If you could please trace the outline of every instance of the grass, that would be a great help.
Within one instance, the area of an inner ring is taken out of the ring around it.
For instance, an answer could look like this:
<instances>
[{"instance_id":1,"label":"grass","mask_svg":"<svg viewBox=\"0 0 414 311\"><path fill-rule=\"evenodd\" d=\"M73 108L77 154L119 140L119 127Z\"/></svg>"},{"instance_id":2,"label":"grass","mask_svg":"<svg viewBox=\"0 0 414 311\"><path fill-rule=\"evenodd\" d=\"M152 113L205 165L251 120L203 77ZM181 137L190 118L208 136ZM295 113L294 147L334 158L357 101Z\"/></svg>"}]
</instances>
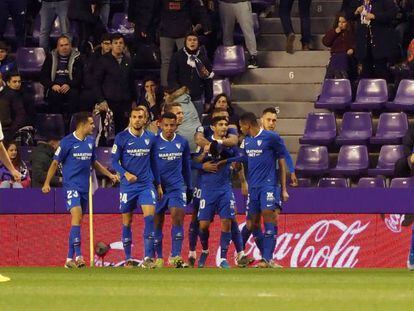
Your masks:
<instances>
[{"instance_id":1,"label":"grass","mask_svg":"<svg viewBox=\"0 0 414 311\"><path fill-rule=\"evenodd\" d=\"M400 269L367 269L353 270L321 269L287 269L275 270L241 269L222 270L216 269L162 269L149 271L140 269L128 270L121 268L100 268L69 271L62 268L1 268L0 272L12 278L12 282L0 283L0 310L185 310L336 310L414 310L414 273Z\"/></svg>"}]
</instances>

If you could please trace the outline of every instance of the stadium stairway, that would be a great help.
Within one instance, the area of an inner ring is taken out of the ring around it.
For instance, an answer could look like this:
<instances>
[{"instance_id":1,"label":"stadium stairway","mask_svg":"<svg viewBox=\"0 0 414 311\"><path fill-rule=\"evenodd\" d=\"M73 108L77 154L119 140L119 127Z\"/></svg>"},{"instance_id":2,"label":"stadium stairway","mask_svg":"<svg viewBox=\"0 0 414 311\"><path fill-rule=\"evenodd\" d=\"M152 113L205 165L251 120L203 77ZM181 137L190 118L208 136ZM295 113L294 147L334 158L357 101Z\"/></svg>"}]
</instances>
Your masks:
<instances>
[{"instance_id":1,"label":"stadium stairway","mask_svg":"<svg viewBox=\"0 0 414 311\"><path fill-rule=\"evenodd\" d=\"M277 127L278 131L282 136L295 161L299 146L299 138L303 135L306 117L309 112L314 111L314 101L319 94L329 58L329 52L322 44L321 40L325 32L332 27L335 14L340 9L341 1L313 0L311 6L312 51L301 51L300 35L300 22L297 1L295 1L292 11L292 23L296 33L295 48L296 52L292 55L285 52L285 44L286 40L278 14L278 8L267 17L260 17L260 34L258 38L258 60L260 68L249 70L232 81L232 100L237 112L251 111L259 115L264 108L271 106L279 107L280 112Z\"/></svg>"}]
</instances>

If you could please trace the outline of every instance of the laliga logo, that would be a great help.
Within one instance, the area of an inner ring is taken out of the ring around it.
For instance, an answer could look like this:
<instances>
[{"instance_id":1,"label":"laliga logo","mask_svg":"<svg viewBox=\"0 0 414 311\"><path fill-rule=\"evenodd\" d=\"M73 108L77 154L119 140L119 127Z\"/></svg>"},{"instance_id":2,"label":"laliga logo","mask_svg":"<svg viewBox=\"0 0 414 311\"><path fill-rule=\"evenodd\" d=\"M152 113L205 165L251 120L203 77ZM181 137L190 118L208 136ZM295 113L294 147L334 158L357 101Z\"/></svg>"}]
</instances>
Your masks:
<instances>
[{"instance_id":1,"label":"laliga logo","mask_svg":"<svg viewBox=\"0 0 414 311\"><path fill-rule=\"evenodd\" d=\"M402 230L402 224L405 218L405 215L395 214L385 215L384 221L386 225L389 230L395 233L400 233Z\"/></svg>"},{"instance_id":2,"label":"laliga logo","mask_svg":"<svg viewBox=\"0 0 414 311\"><path fill-rule=\"evenodd\" d=\"M357 257L360 250L360 246L351 244L355 237L362 232L369 226L369 222L364 225L358 220L348 226L338 220L319 220L303 233L284 233L278 236L276 248L273 257L278 262L290 256L290 267L323 267L354 268L359 261ZM253 257L258 261L261 257L260 252L256 246L252 235L246 245L245 253ZM323 242L328 239L330 234L333 234L335 229L342 233L335 242ZM244 223L239 226L242 228Z\"/></svg>"}]
</instances>

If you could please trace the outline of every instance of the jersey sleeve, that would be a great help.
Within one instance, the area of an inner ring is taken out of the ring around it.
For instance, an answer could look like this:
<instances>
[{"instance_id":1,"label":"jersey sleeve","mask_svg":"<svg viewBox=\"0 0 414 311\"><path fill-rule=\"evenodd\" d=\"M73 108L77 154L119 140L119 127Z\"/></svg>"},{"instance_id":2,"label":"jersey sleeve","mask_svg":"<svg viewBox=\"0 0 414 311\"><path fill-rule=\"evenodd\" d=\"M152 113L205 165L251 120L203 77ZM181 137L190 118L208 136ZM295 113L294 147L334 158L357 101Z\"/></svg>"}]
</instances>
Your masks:
<instances>
[{"instance_id":1,"label":"jersey sleeve","mask_svg":"<svg viewBox=\"0 0 414 311\"><path fill-rule=\"evenodd\" d=\"M120 162L121 161L121 157L123 150L123 144L121 136L117 135L115 139L114 144L112 148L112 166L122 177L127 172L122 166Z\"/></svg>"},{"instance_id":2,"label":"jersey sleeve","mask_svg":"<svg viewBox=\"0 0 414 311\"><path fill-rule=\"evenodd\" d=\"M229 127L227 133L229 135L233 135L238 136L238 132L237 128Z\"/></svg>"},{"instance_id":3,"label":"jersey sleeve","mask_svg":"<svg viewBox=\"0 0 414 311\"><path fill-rule=\"evenodd\" d=\"M59 146L55 152L54 157L53 159L59 162L59 163L63 163L65 160L69 152L69 148L70 149L65 140L62 140Z\"/></svg>"},{"instance_id":4,"label":"jersey sleeve","mask_svg":"<svg viewBox=\"0 0 414 311\"><path fill-rule=\"evenodd\" d=\"M269 136L270 142L270 147L275 153L279 155L280 158L284 158L287 162L288 161L287 158L291 156L290 155L286 148L286 147L283 140L279 135L275 134ZM291 163L293 166L293 161ZM288 162L287 165L289 166Z\"/></svg>"}]
</instances>

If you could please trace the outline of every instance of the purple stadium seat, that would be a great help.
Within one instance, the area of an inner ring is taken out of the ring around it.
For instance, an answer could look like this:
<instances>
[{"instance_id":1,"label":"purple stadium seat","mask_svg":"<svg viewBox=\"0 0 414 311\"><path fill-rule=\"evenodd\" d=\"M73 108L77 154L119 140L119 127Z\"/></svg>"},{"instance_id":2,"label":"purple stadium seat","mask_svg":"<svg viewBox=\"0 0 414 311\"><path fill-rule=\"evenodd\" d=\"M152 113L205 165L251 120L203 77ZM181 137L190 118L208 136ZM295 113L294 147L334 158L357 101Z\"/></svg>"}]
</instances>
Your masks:
<instances>
[{"instance_id":1,"label":"purple stadium seat","mask_svg":"<svg viewBox=\"0 0 414 311\"><path fill-rule=\"evenodd\" d=\"M410 177L408 178L394 178L392 179L390 184L390 188L409 188L414 186L414 182L412 177L411 179Z\"/></svg>"},{"instance_id":2,"label":"purple stadium seat","mask_svg":"<svg viewBox=\"0 0 414 311\"><path fill-rule=\"evenodd\" d=\"M214 79L213 82L213 93L214 97L222 93L224 93L230 97L231 97L231 87L230 82L228 78L223 78L225 79Z\"/></svg>"},{"instance_id":3,"label":"purple stadium seat","mask_svg":"<svg viewBox=\"0 0 414 311\"><path fill-rule=\"evenodd\" d=\"M408 122L407 115L402 112L400 113L383 113L380 115L377 130L375 136L370 138L370 144L400 144L408 128Z\"/></svg>"},{"instance_id":4,"label":"purple stadium seat","mask_svg":"<svg viewBox=\"0 0 414 311\"><path fill-rule=\"evenodd\" d=\"M326 146L301 146L299 150L295 169L298 174L304 175L315 176L319 176L323 175L328 172L329 164L328 151Z\"/></svg>"},{"instance_id":5,"label":"purple stadium seat","mask_svg":"<svg viewBox=\"0 0 414 311\"><path fill-rule=\"evenodd\" d=\"M239 24L237 23L234 30L234 40L236 43L240 43L244 41L244 36ZM254 32L256 36L259 34L259 21L258 16L256 13L252 13L253 23Z\"/></svg>"},{"instance_id":6,"label":"purple stadium seat","mask_svg":"<svg viewBox=\"0 0 414 311\"><path fill-rule=\"evenodd\" d=\"M61 114L36 114L36 130L37 128L36 138L41 140L45 138L49 133L53 133L58 136L62 138L65 136L65 129L63 117Z\"/></svg>"},{"instance_id":7,"label":"purple stadium seat","mask_svg":"<svg viewBox=\"0 0 414 311\"><path fill-rule=\"evenodd\" d=\"M307 117L305 129L303 137L299 139L301 144L320 145L328 145L333 142L336 136L336 124L335 117L333 113L324 113L310 112Z\"/></svg>"},{"instance_id":8,"label":"purple stadium seat","mask_svg":"<svg viewBox=\"0 0 414 311\"><path fill-rule=\"evenodd\" d=\"M17 64L20 72L24 77L31 76L35 76L40 74L41 68L45 59L45 53L43 48L32 48L22 47L17 50L16 59Z\"/></svg>"},{"instance_id":9,"label":"purple stadium seat","mask_svg":"<svg viewBox=\"0 0 414 311\"><path fill-rule=\"evenodd\" d=\"M322 86L322 90L320 95L318 99L315 104L315 108L338 110L345 109L351 103L352 99L352 91L350 81L346 79L325 79Z\"/></svg>"},{"instance_id":10,"label":"purple stadium seat","mask_svg":"<svg viewBox=\"0 0 414 311\"><path fill-rule=\"evenodd\" d=\"M351 109L356 110L364 110L379 109L387 103L388 99L388 89L386 81L383 79L361 79L358 85L358 87L355 102L351 103Z\"/></svg>"},{"instance_id":11,"label":"purple stadium seat","mask_svg":"<svg viewBox=\"0 0 414 311\"><path fill-rule=\"evenodd\" d=\"M134 28L130 22L129 23L127 14L123 13L115 13L113 16L111 25L111 29L108 31L111 33L120 33L128 37L132 37L134 33Z\"/></svg>"},{"instance_id":12,"label":"purple stadium seat","mask_svg":"<svg viewBox=\"0 0 414 311\"><path fill-rule=\"evenodd\" d=\"M362 177L364 178L360 178L357 185L358 188L385 188L385 182L384 178L380 177Z\"/></svg>"},{"instance_id":13,"label":"purple stadium seat","mask_svg":"<svg viewBox=\"0 0 414 311\"><path fill-rule=\"evenodd\" d=\"M359 145L366 144L372 135L372 127L371 114L368 112L346 112L343 116L342 125L337 138L336 139L337 144L342 145Z\"/></svg>"},{"instance_id":14,"label":"purple stadium seat","mask_svg":"<svg viewBox=\"0 0 414 311\"><path fill-rule=\"evenodd\" d=\"M348 188L348 184L346 179L344 178L321 178L318 183L318 187L323 188Z\"/></svg>"},{"instance_id":15,"label":"purple stadium seat","mask_svg":"<svg viewBox=\"0 0 414 311\"><path fill-rule=\"evenodd\" d=\"M244 51L243 47L239 45L233 46L220 46L216 49L215 53L213 66L213 70L217 75L224 76L233 76L238 75L242 73L246 70L246 63Z\"/></svg>"},{"instance_id":16,"label":"purple stadium seat","mask_svg":"<svg viewBox=\"0 0 414 311\"><path fill-rule=\"evenodd\" d=\"M311 179L307 178L298 178L298 187L312 187L312 183Z\"/></svg>"},{"instance_id":17,"label":"purple stadium seat","mask_svg":"<svg viewBox=\"0 0 414 311\"><path fill-rule=\"evenodd\" d=\"M413 111L414 109L414 80L409 80L404 79L400 83L398 87L397 93L394 99L394 101L387 104L387 108L394 110Z\"/></svg>"},{"instance_id":18,"label":"purple stadium seat","mask_svg":"<svg viewBox=\"0 0 414 311\"><path fill-rule=\"evenodd\" d=\"M376 168L368 170L368 174L371 176L383 175L386 176L392 176L394 173L394 166L396 162L404 156L404 147L401 145L385 145L381 147L381 148L378 160L378 163Z\"/></svg>"},{"instance_id":19,"label":"purple stadium seat","mask_svg":"<svg viewBox=\"0 0 414 311\"><path fill-rule=\"evenodd\" d=\"M360 146L346 145L341 147L339 153L338 157L338 161L336 167L330 170L330 174L334 176L355 176L365 174L369 166L369 160L368 151L366 146Z\"/></svg>"}]
</instances>

